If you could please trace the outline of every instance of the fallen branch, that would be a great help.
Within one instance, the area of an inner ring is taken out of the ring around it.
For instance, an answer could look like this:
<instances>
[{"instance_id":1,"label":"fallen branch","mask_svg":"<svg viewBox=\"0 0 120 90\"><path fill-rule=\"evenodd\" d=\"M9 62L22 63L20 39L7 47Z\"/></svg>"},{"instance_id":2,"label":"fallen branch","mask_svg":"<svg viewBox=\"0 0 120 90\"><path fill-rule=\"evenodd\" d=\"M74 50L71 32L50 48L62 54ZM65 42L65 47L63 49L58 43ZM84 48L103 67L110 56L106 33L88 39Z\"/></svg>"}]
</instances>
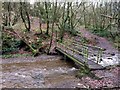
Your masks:
<instances>
[{"instance_id":1,"label":"fallen branch","mask_svg":"<svg viewBox=\"0 0 120 90\"><path fill-rule=\"evenodd\" d=\"M21 40L31 49L33 54L35 55L35 54L39 53L39 50L38 49L34 49L29 43L30 42L26 42L28 41L24 38L26 37L23 37L13 29L8 31L6 29L7 32L16 36Z\"/></svg>"}]
</instances>

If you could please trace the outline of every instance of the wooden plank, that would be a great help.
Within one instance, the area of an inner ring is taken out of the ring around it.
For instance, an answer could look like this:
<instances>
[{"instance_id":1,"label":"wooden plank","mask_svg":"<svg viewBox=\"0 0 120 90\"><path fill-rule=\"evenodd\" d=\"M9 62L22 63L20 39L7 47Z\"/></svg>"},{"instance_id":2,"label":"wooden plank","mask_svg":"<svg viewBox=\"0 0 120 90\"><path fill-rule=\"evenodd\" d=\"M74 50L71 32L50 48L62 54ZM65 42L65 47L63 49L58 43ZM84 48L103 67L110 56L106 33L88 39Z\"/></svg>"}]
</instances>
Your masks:
<instances>
[{"instance_id":1,"label":"wooden plank","mask_svg":"<svg viewBox=\"0 0 120 90\"><path fill-rule=\"evenodd\" d=\"M82 55L86 55L85 54L76 50L64 45L65 44L60 44L70 50L78 53Z\"/></svg>"},{"instance_id":2,"label":"wooden plank","mask_svg":"<svg viewBox=\"0 0 120 90\"><path fill-rule=\"evenodd\" d=\"M86 62L82 59L84 58L82 57L76 53L75 54L77 55L70 55L73 54L69 52L71 51L65 50L65 47L64 50L62 50L63 48L62 49L58 47L56 49L62 53L67 56L74 61L83 66L86 65L88 65L88 68L92 70L104 69L104 67L98 64L91 60L88 60L87 64L84 63ZM65 52L66 51L68 52Z\"/></svg>"},{"instance_id":3,"label":"wooden plank","mask_svg":"<svg viewBox=\"0 0 120 90\"><path fill-rule=\"evenodd\" d=\"M89 61L86 63L91 70L104 69L104 67L98 64L91 60L87 60ZM84 63L84 60L80 59L81 58L80 55L77 55L73 57L75 58L79 61L83 63Z\"/></svg>"},{"instance_id":4,"label":"wooden plank","mask_svg":"<svg viewBox=\"0 0 120 90\"><path fill-rule=\"evenodd\" d=\"M73 44L75 48L79 51L83 50L78 46L75 44ZM91 51L93 50L88 50L88 53L90 53L94 54L96 52ZM83 46L83 48L84 48L84 47ZM89 49L89 48L88 47L88 49ZM98 51L97 50L97 52L98 52Z\"/></svg>"},{"instance_id":5,"label":"wooden plank","mask_svg":"<svg viewBox=\"0 0 120 90\"><path fill-rule=\"evenodd\" d=\"M99 70L106 69L104 67L94 62L95 61L88 60L88 64L90 69L93 70Z\"/></svg>"},{"instance_id":6,"label":"wooden plank","mask_svg":"<svg viewBox=\"0 0 120 90\"><path fill-rule=\"evenodd\" d=\"M56 46L56 50L60 51L62 53L67 56L74 61L83 66L84 66L84 64L80 62L76 59L72 57L72 56L65 52L61 49L57 47Z\"/></svg>"},{"instance_id":7,"label":"wooden plank","mask_svg":"<svg viewBox=\"0 0 120 90\"><path fill-rule=\"evenodd\" d=\"M96 46L89 45L85 44L82 44L76 40L76 43L74 40L73 43L79 44L77 45L82 45L88 47L93 48L104 51L104 49L100 47Z\"/></svg>"}]
</instances>

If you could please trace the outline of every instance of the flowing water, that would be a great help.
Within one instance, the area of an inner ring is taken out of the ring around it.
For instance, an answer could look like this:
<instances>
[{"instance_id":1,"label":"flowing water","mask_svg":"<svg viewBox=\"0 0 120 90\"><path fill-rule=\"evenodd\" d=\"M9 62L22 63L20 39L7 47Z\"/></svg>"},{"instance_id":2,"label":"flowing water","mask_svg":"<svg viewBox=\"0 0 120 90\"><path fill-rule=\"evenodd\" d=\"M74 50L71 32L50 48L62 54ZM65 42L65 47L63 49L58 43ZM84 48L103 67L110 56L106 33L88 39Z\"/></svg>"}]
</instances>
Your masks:
<instances>
[{"instance_id":1,"label":"flowing water","mask_svg":"<svg viewBox=\"0 0 120 90\"><path fill-rule=\"evenodd\" d=\"M57 88L61 87L66 88L70 88L77 87L79 81L75 76L77 72L77 69L74 68L72 64L74 64L69 62L68 62L62 59L57 56L54 57L54 58L39 60L41 59L37 58L38 60L32 62L28 60L27 62L17 62L9 63L10 62L9 60L7 61L3 60L2 67L2 87L9 88L23 88L21 87L28 88L52 88L56 87ZM19 59L15 61L22 61L22 59L18 58L20 59L16 58ZM4 62L8 62L8 63L4 63ZM15 60L14 58L13 62ZM12 59L11 60L12 62Z\"/></svg>"},{"instance_id":2,"label":"flowing water","mask_svg":"<svg viewBox=\"0 0 120 90\"><path fill-rule=\"evenodd\" d=\"M115 87L119 85L118 83L119 81L118 77L118 73L119 67L114 67L110 69L93 71L93 74L94 72L96 76L102 78L101 80L96 80L86 76L80 79L77 78L76 75L78 71L79 70L75 68L73 64L75 63L68 61L67 61L63 59L59 56L54 56L42 55L38 57L22 57L16 58L2 59L0 66L2 66L2 70L0 67L0 78L2 78L2 82L0 82L0 87L5 88L85 88L94 87L92 88L101 87L105 87L103 86L111 87ZM2 71L2 75L1 73Z\"/></svg>"}]
</instances>

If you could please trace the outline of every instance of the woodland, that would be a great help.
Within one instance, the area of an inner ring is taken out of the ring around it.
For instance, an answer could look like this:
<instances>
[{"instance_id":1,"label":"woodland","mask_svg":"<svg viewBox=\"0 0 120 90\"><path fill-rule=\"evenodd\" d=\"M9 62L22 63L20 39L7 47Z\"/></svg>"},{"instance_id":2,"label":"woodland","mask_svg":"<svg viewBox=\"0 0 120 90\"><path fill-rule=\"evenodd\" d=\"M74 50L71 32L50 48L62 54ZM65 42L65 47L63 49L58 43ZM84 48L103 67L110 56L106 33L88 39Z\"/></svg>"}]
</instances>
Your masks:
<instances>
[{"instance_id":1,"label":"woodland","mask_svg":"<svg viewBox=\"0 0 120 90\"><path fill-rule=\"evenodd\" d=\"M52 59L49 61L42 61L41 58L48 60L45 58L51 57L56 60L60 56L62 56L62 59L66 60L65 56L60 54L56 49L58 47L63 50L68 50L69 54L72 50L73 52L72 54L74 57L75 53L79 53L87 58L93 58L93 57L97 58L96 62L104 67L110 69L104 69L110 71L100 71L102 70L95 71L91 71L87 68L77 70L79 71L80 72L76 75L71 74L74 76L81 77L80 80L83 76L83 81L77 83L78 88L84 88L80 83L84 84L86 88L109 87L118 87L113 85L119 85L119 80L117 75L119 70L119 62L120 40L120 0L116 1L112 0L110 1L100 0L99 2L91 1L71 1L73 2L67 1L46 1L42 2L38 1L32 3L28 1L10 2L0 1L0 9L1 15L0 19L1 37L1 45L0 56L2 59L3 75L7 75L6 77L10 75L14 75L24 77L28 77L21 74L14 72L17 68L20 73L24 73L18 67L22 68L25 63L24 67L34 66L30 70L32 70L36 73L33 68L40 68L44 65L48 65L46 67L54 68L55 64L57 69L60 65L62 69L64 61L61 62L57 61L57 63L53 62ZM87 78L89 75L96 78L94 75L102 76L102 74L107 75L101 80L97 78L97 81L93 80L93 83L90 78ZM18 87L22 87L21 84L17 85L16 84L12 85L7 80L6 82L7 84L3 83L3 87L11 87L13 86ZM51 80L51 82L58 82L60 81L59 77L56 79L52 78L52 80L50 79L47 81ZM75 81L74 84L69 84L65 83L66 88L75 84ZM97 52L96 47L100 51L96 54L92 54ZM72 62L72 70L76 70L73 66ZM65 84L60 84L59 84L61 88ZM51 87L55 87L54 84L51 84ZM36 60L39 58L41 63ZM111 84L107 83L110 79ZM27 67L25 71L29 71ZM14 73L10 73L12 69ZM69 64L69 57L67 62ZM31 64L26 63L30 61ZM37 88L42 84L40 83ZM18 62L22 64L18 65ZM34 61L34 65L33 64L32 60ZM64 64L68 67L69 65ZM92 51L87 51L89 49ZM15 65L16 69L13 67ZM55 71L54 69L51 73ZM104 72L107 73L108 74L104 74ZM113 73L114 75L110 77ZM16 77L11 77L12 79ZM66 81L70 79L65 79ZM23 85L28 85L27 83ZM25 59L27 56L27 60ZM16 62L14 65L14 61ZM54 74L58 76L60 75ZM32 83L30 86L32 87ZM9 61L9 66L8 64ZM41 72L43 71L38 71ZM40 76L35 76L38 77Z\"/></svg>"}]
</instances>

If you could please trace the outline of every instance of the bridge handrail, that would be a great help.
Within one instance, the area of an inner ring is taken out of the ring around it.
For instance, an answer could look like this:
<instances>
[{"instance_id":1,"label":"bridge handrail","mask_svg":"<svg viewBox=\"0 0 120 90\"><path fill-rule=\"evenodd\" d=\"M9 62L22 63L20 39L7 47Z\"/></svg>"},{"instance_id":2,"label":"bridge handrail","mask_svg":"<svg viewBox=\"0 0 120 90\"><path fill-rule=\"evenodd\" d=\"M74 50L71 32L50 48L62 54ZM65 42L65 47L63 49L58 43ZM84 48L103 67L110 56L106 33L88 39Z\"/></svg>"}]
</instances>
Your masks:
<instances>
[{"instance_id":1,"label":"bridge handrail","mask_svg":"<svg viewBox=\"0 0 120 90\"><path fill-rule=\"evenodd\" d=\"M77 48L79 48L79 44L75 43L71 43L74 45L76 45ZM89 53L93 53L94 54L94 52L93 52L90 50L89 49ZM83 48L84 48L84 47L83 46ZM87 46L87 48L88 48L88 47Z\"/></svg>"},{"instance_id":2,"label":"bridge handrail","mask_svg":"<svg viewBox=\"0 0 120 90\"><path fill-rule=\"evenodd\" d=\"M96 48L99 49L97 54L97 63L99 62L102 56L102 53L103 53L104 49L100 48L100 47L94 47L94 46L91 46L93 48ZM92 52L89 50L90 52ZM78 45L79 45L80 43ZM88 45L87 45L88 46ZM89 46L90 46L90 45ZM94 53L93 53L94 54Z\"/></svg>"},{"instance_id":3,"label":"bridge handrail","mask_svg":"<svg viewBox=\"0 0 120 90\"><path fill-rule=\"evenodd\" d=\"M77 42L78 44L82 46L82 45L88 47L99 49L103 51L104 51L104 49L100 47L96 46L94 46L86 44L82 44L79 42ZM75 42L71 40L69 38L68 41Z\"/></svg>"},{"instance_id":4,"label":"bridge handrail","mask_svg":"<svg viewBox=\"0 0 120 90\"><path fill-rule=\"evenodd\" d=\"M84 53L78 51L73 49L68 46L65 45L61 43L59 44L65 47L65 48L70 49L70 50L78 53L84 55Z\"/></svg>"},{"instance_id":5,"label":"bridge handrail","mask_svg":"<svg viewBox=\"0 0 120 90\"><path fill-rule=\"evenodd\" d=\"M70 50L74 52L73 53L75 52L84 56L86 57L84 57L85 59L85 63L87 63L88 59L88 54L86 54L82 52L80 52L67 46L61 43L59 44Z\"/></svg>"},{"instance_id":6,"label":"bridge handrail","mask_svg":"<svg viewBox=\"0 0 120 90\"><path fill-rule=\"evenodd\" d=\"M91 53L92 51L88 50L88 47L87 47L88 45L84 46L84 44L80 44L80 43L74 43L74 44L77 44L77 45L82 46L83 49L84 51L81 52L70 48L68 48L68 46L66 47L66 45L64 45L65 47L73 51L73 50L78 53L79 52L79 54L82 54L85 57L85 60L87 58L88 59L88 54L89 54L89 52ZM99 62L102 56L102 51L104 51L101 48L99 48L98 52L97 52L97 60L96 61L97 61L97 63ZM68 40L68 41L73 42L72 40ZM63 43L66 44L67 41L65 42L65 41ZM93 54L94 54L94 51ZM73 43L72 43L73 44ZM62 44L63 45L63 44ZM77 46L78 47L78 46ZM93 47L94 47L94 46Z\"/></svg>"}]
</instances>

